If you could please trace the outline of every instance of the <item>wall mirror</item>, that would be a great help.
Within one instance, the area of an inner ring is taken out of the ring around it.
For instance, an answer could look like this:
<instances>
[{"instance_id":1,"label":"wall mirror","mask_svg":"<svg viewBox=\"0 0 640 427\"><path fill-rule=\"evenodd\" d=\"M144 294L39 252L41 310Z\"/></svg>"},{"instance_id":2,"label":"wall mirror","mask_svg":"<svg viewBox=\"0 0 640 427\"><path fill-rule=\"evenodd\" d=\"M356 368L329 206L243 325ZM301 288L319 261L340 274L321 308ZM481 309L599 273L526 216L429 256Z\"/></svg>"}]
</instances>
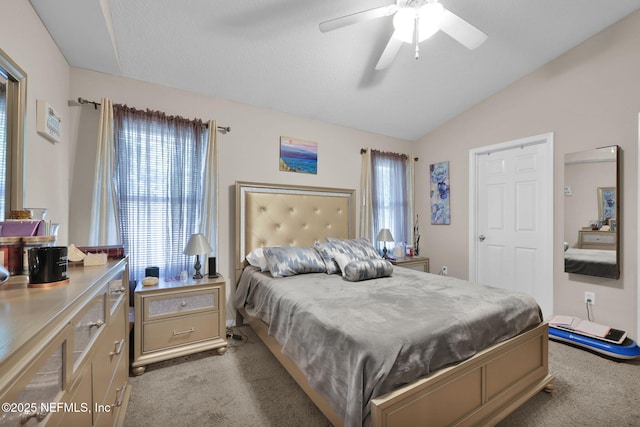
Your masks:
<instances>
[{"instance_id":1,"label":"wall mirror","mask_svg":"<svg viewBox=\"0 0 640 427\"><path fill-rule=\"evenodd\" d=\"M25 115L26 111L26 75L19 66L15 63L0 48L0 215L2 220L10 217L12 209L22 209L23 204Z\"/></svg>"},{"instance_id":2,"label":"wall mirror","mask_svg":"<svg viewBox=\"0 0 640 427\"><path fill-rule=\"evenodd\" d=\"M619 160L620 148L615 145L565 155L564 176L564 198L565 202L564 231L564 244L565 272L618 279L620 270L620 256L619 233L620 228L619 207L621 195L619 191L620 185Z\"/></svg>"}]
</instances>

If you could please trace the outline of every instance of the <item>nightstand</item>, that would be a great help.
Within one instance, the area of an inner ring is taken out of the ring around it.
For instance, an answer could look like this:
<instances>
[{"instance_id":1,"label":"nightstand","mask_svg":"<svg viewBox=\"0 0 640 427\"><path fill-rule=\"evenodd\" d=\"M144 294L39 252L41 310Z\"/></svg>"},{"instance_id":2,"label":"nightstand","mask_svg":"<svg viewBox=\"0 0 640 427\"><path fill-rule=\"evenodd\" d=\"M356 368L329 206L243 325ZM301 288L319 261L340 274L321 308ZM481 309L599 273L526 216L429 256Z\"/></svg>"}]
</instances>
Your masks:
<instances>
[{"instance_id":1,"label":"nightstand","mask_svg":"<svg viewBox=\"0 0 640 427\"><path fill-rule=\"evenodd\" d=\"M579 230L579 234L578 247L584 249L595 249L616 250L617 246L616 239L617 232L592 230Z\"/></svg>"},{"instance_id":2,"label":"nightstand","mask_svg":"<svg viewBox=\"0 0 640 427\"><path fill-rule=\"evenodd\" d=\"M414 256L412 257L408 257L392 259L388 260L394 265L411 269L419 271L429 272L429 258L425 257Z\"/></svg>"},{"instance_id":3,"label":"nightstand","mask_svg":"<svg viewBox=\"0 0 640 427\"><path fill-rule=\"evenodd\" d=\"M223 277L210 278L206 277L196 280L190 278L184 282L179 280L171 281L160 279L157 285L145 286L141 283L136 286L134 300L134 358L131 366L133 375L143 375L148 364L206 350L217 349L217 354L224 354L227 348L225 306L225 281Z\"/></svg>"}]
</instances>

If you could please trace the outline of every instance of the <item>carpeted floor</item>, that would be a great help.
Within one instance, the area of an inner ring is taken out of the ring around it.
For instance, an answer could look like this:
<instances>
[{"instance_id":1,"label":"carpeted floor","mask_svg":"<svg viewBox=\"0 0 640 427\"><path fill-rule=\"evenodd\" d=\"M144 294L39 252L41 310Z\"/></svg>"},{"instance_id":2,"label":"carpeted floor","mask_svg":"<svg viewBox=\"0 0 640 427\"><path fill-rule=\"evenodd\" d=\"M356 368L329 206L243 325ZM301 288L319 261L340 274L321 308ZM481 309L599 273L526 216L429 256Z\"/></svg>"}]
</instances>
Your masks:
<instances>
[{"instance_id":1,"label":"carpeted floor","mask_svg":"<svg viewBox=\"0 0 640 427\"><path fill-rule=\"evenodd\" d=\"M224 356L218 356L214 351L206 352L149 365L144 375L130 378L133 388L125 420L125 427L154 426L207 426L244 427L261 426L268 427L329 426L329 423L248 327L233 329L245 337L242 341L230 340L230 348ZM563 344L551 341L549 359L551 373L555 376L555 391L551 394L540 392L501 423L500 427L556 426L640 426L640 360L617 362L592 353Z\"/></svg>"}]
</instances>

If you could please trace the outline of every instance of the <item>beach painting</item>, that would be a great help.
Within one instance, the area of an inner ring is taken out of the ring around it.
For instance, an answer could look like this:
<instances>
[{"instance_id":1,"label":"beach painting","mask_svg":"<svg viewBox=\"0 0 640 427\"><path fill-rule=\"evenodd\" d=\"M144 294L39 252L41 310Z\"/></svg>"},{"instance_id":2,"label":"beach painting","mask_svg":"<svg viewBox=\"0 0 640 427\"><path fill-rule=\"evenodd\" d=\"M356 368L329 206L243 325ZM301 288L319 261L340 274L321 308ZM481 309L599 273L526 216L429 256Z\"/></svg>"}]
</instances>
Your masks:
<instances>
[{"instance_id":1,"label":"beach painting","mask_svg":"<svg viewBox=\"0 0 640 427\"><path fill-rule=\"evenodd\" d=\"M318 144L316 143L284 136L280 136L280 150L279 167L280 171L295 172L313 174L317 174L317 164Z\"/></svg>"}]
</instances>

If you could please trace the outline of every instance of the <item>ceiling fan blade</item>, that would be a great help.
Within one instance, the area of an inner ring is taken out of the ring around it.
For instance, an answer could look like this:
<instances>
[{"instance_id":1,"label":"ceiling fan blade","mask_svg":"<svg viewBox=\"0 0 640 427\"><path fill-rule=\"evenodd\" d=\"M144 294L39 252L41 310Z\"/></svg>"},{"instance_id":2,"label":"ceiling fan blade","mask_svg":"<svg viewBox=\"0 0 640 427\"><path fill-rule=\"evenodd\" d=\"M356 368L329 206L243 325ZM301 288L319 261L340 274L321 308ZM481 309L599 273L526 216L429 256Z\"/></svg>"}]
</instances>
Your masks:
<instances>
[{"instance_id":1,"label":"ceiling fan blade","mask_svg":"<svg viewBox=\"0 0 640 427\"><path fill-rule=\"evenodd\" d=\"M398 8L396 4L391 4L393 5L384 6L363 11L325 21L319 24L320 31L323 33L354 24L391 15L396 12Z\"/></svg>"},{"instance_id":2,"label":"ceiling fan blade","mask_svg":"<svg viewBox=\"0 0 640 427\"><path fill-rule=\"evenodd\" d=\"M397 38L392 35L383 52L378 62L375 67L376 70L381 70L389 67L394 60L398 53L403 43L400 39Z\"/></svg>"},{"instance_id":3,"label":"ceiling fan blade","mask_svg":"<svg viewBox=\"0 0 640 427\"><path fill-rule=\"evenodd\" d=\"M478 47L487 39L487 35L463 19L446 9L439 25L440 29L447 34L469 49L474 49Z\"/></svg>"}]
</instances>

